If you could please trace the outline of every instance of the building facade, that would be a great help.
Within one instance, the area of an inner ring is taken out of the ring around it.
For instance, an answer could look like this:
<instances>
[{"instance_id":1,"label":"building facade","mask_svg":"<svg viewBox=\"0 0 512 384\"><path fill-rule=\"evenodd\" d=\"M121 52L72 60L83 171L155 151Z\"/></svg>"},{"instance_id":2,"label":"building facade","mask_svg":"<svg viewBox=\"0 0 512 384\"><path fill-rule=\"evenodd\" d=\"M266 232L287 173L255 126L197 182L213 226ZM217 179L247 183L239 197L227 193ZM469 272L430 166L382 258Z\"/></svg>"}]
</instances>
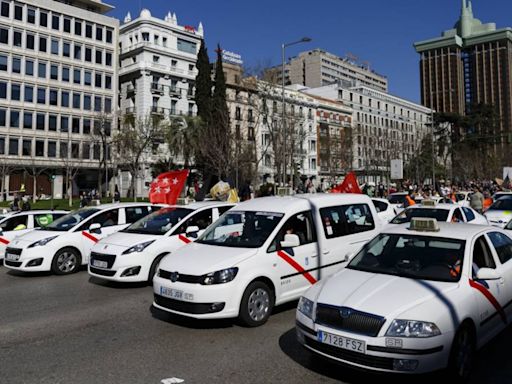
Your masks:
<instances>
[{"instance_id":1,"label":"building facade","mask_svg":"<svg viewBox=\"0 0 512 384\"><path fill-rule=\"evenodd\" d=\"M32 193L33 184L27 175L39 175L44 181L39 184L36 193L51 194L51 187L44 173L56 175L53 190L55 196L60 197L65 193L66 175L79 174L73 182L73 193L98 186L97 173L104 154L108 154L109 148L96 137L95 132L100 129L110 137L115 129L115 115L117 111L117 92L118 20L104 15L114 8L98 0L57 1L49 0L0 0L0 160L3 171L4 189L10 192L20 190L22 184L26 184L26 193Z\"/></svg>"},{"instance_id":2,"label":"building facade","mask_svg":"<svg viewBox=\"0 0 512 384\"><path fill-rule=\"evenodd\" d=\"M352 168L366 181L377 182L381 180L389 180L390 164L391 159L401 159L405 165L419 150L422 140L430 131L431 110L415 103L403 99L368 87L344 87L338 84L303 90L308 94L321 96L330 99L337 100L353 110L352 115Z\"/></svg>"},{"instance_id":3,"label":"building facade","mask_svg":"<svg viewBox=\"0 0 512 384\"><path fill-rule=\"evenodd\" d=\"M482 103L494 106L499 116L499 123L492 132L484 132L487 138L492 138L495 153L505 166L512 161L511 145L512 137L512 28L497 29L494 23L484 24L474 17L472 1L462 0L462 9L460 17L454 28L443 32L441 37L415 43L416 50L420 55L421 96L423 104L440 112L449 112L464 115L468 113L473 105Z\"/></svg>"},{"instance_id":4,"label":"building facade","mask_svg":"<svg viewBox=\"0 0 512 384\"><path fill-rule=\"evenodd\" d=\"M285 65L285 82L287 85L298 84L311 88L315 88L335 83L344 82L353 85L362 85L377 89L382 91L387 92L388 88L388 81L386 77L377 73L371 69L369 63L366 62L360 63L356 57L351 55L348 57L343 58L319 49L303 52L297 56L290 59ZM273 68L279 84L282 78L282 68L280 66Z\"/></svg>"},{"instance_id":5,"label":"building facade","mask_svg":"<svg viewBox=\"0 0 512 384\"><path fill-rule=\"evenodd\" d=\"M136 121L142 121L155 117L168 121L174 117L185 116L195 116L197 112L194 95L197 72L196 64L197 56L203 37L203 27L200 22L198 28L178 25L177 15L169 12L164 20L153 17L148 9L143 9L138 17L133 19L129 13L120 28L119 80L120 84L120 112L123 117L133 116ZM143 176L137 183L137 193L141 196L147 196L147 187L152 179L150 164L170 157L167 144L162 143L144 154L144 165ZM123 182L121 194L124 194L129 182ZM126 172L123 180L130 177Z\"/></svg>"}]
</instances>

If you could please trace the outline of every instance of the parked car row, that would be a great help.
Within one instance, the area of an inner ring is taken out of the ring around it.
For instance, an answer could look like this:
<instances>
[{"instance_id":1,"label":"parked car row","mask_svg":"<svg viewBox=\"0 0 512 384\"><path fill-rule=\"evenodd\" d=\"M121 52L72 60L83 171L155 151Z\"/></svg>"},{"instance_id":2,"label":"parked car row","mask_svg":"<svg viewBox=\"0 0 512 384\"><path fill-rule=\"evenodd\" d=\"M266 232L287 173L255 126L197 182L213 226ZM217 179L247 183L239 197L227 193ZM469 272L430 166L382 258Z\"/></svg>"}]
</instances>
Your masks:
<instances>
[{"instance_id":1,"label":"parked car row","mask_svg":"<svg viewBox=\"0 0 512 384\"><path fill-rule=\"evenodd\" d=\"M253 199L236 205L222 202L204 202L181 206L168 206L133 203L112 204L86 208L71 212L30 212L23 230L8 224L2 237L18 232L7 240L4 263L7 268L26 272L51 271L56 274L71 274L87 263L89 274L95 278L120 282L148 281L153 283L153 306L160 310L196 319L236 318L249 327L264 325L276 305L298 300L296 323L298 341L308 350L323 357L361 368L385 372L420 373L447 367L456 379L468 378L474 352L502 330L512 318L512 239L508 230L489 226L487 218L464 206L426 201L407 208L395 216L391 202L362 195L316 194ZM41 223L42 215L47 215L47 222Z\"/></svg>"}]
</instances>

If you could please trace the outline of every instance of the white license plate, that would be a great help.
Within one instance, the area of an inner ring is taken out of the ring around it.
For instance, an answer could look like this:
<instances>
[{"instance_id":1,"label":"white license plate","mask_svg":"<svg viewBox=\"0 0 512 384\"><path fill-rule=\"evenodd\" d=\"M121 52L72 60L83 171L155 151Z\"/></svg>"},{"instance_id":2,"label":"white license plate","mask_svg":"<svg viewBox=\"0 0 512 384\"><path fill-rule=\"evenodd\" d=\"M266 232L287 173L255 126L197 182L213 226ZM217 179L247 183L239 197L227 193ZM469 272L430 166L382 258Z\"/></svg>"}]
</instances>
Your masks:
<instances>
[{"instance_id":1,"label":"white license plate","mask_svg":"<svg viewBox=\"0 0 512 384\"><path fill-rule=\"evenodd\" d=\"M193 301L193 294L189 293L184 293L183 291L165 287L161 286L160 289L160 293L162 296L178 300L187 301Z\"/></svg>"},{"instance_id":2,"label":"white license plate","mask_svg":"<svg viewBox=\"0 0 512 384\"><path fill-rule=\"evenodd\" d=\"M103 268L108 268L108 263L104 261L98 260L94 260L93 259L92 264L94 267Z\"/></svg>"},{"instance_id":3,"label":"white license plate","mask_svg":"<svg viewBox=\"0 0 512 384\"><path fill-rule=\"evenodd\" d=\"M317 336L317 340L322 343L331 345L339 348L361 353L366 354L366 343L363 341L349 338L328 333L323 331L319 331Z\"/></svg>"},{"instance_id":4,"label":"white license plate","mask_svg":"<svg viewBox=\"0 0 512 384\"><path fill-rule=\"evenodd\" d=\"M18 261L20 257L20 255L19 255L8 253L5 254L5 259L11 261Z\"/></svg>"}]
</instances>

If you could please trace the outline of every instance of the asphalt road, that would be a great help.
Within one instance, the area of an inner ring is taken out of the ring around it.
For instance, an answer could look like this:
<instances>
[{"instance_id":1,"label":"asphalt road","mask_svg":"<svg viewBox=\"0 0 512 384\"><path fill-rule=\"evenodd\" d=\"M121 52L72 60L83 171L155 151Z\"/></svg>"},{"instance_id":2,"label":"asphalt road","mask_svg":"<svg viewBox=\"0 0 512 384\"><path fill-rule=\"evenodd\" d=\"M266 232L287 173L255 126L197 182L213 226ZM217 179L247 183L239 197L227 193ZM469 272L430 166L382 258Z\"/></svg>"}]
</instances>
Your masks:
<instances>
[{"instance_id":1,"label":"asphalt road","mask_svg":"<svg viewBox=\"0 0 512 384\"><path fill-rule=\"evenodd\" d=\"M243 328L233 321L193 321L152 310L152 287L141 285L124 286L104 283L91 278L83 271L70 276L53 276L48 274L26 275L10 272L0 266L0 383L98 384L113 383L159 384L165 379L178 378L187 383L331 383L339 382L360 383L385 380L400 383L411 383L411 377L376 376L326 362L317 362L296 343L294 331L294 303L277 309L265 326L254 329ZM510 363L510 344L512 332L510 328L480 352L472 383L512 383L512 367ZM429 383L442 377L442 373L413 379L415 383Z\"/></svg>"}]
</instances>

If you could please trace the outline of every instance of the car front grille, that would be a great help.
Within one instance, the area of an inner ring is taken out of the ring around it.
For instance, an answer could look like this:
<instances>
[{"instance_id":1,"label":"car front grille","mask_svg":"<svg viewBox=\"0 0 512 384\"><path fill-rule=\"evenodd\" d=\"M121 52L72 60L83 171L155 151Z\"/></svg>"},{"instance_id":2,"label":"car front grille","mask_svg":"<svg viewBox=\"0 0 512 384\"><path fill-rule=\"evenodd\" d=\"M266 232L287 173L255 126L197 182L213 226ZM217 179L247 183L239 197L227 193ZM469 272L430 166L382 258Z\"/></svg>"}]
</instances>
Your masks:
<instances>
[{"instance_id":1,"label":"car front grille","mask_svg":"<svg viewBox=\"0 0 512 384\"><path fill-rule=\"evenodd\" d=\"M90 272L91 272L98 275L107 276L114 276L116 273L116 271L106 270L97 268L90 266Z\"/></svg>"},{"instance_id":2,"label":"car front grille","mask_svg":"<svg viewBox=\"0 0 512 384\"><path fill-rule=\"evenodd\" d=\"M219 312L224 309L225 303L194 303L177 300L168 298L160 295L154 294L154 300L156 304L165 308L173 310L179 312L193 314L207 314Z\"/></svg>"},{"instance_id":3,"label":"car front grille","mask_svg":"<svg viewBox=\"0 0 512 384\"><path fill-rule=\"evenodd\" d=\"M7 248L6 249L5 253L8 253L16 255L21 255L22 251L22 249L11 248L9 247Z\"/></svg>"},{"instance_id":4,"label":"car front grille","mask_svg":"<svg viewBox=\"0 0 512 384\"><path fill-rule=\"evenodd\" d=\"M6 260L4 258L4 265L9 266L16 267L20 267L22 264L22 262L17 262Z\"/></svg>"},{"instance_id":5,"label":"car front grille","mask_svg":"<svg viewBox=\"0 0 512 384\"><path fill-rule=\"evenodd\" d=\"M159 276L164 279L167 279L173 281L173 280L170 275L176 274L175 277L175 282L179 282L193 284L200 284L203 280L203 276L199 276L191 275L181 274L177 272L172 272L161 269L159 271Z\"/></svg>"},{"instance_id":6,"label":"car front grille","mask_svg":"<svg viewBox=\"0 0 512 384\"><path fill-rule=\"evenodd\" d=\"M332 306L323 304L317 305L316 323L336 329L348 332L372 337L376 337L378 334L385 321L385 318L380 316L354 310L349 308Z\"/></svg>"},{"instance_id":7,"label":"car front grille","mask_svg":"<svg viewBox=\"0 0 512 384\"><path fill-rule=\"evenodd\" d=\"M97 260L107 262L107 267L108 269L112 268L116 258L116 255L107 254L103 254L94 252L91 252L90 261L91 266L93 261L93 260Z\"/></svg>"}]
</instances>

